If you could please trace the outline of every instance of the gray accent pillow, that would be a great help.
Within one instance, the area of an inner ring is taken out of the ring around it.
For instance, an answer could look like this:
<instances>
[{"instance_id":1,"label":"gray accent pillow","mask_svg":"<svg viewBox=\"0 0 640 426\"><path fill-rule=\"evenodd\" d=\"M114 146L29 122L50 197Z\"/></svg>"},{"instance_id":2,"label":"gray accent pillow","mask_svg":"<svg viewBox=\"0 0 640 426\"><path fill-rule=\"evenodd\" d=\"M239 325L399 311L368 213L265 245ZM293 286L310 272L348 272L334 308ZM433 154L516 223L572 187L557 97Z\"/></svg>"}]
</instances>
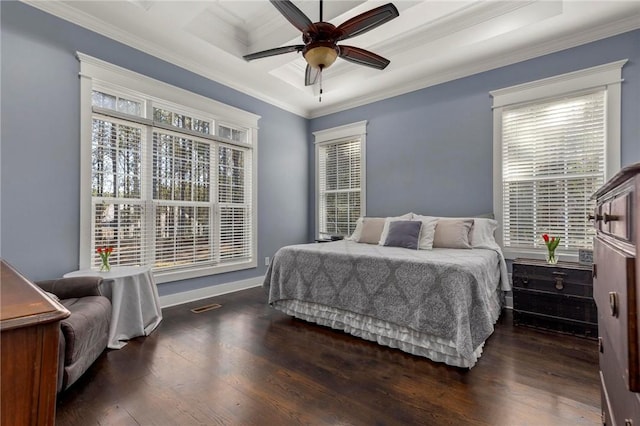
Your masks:
<instances>
[{"instance_id":1,"label":"gray accent pillow","mask_svg":"<svg viewBox=\"0 0 640 426\"><path fill-rule=\"evenodd\" d=\"M468 249L472 248L471 246L469 237L470 231L474 223L474 219L451 220L453 219L439 219L436 226L433 247L436 248L451 248Z\"/></svg>"},{"instance_id":2,"label":"gray accent pillow","mask_svg":"<svg viewBox=\"0 0 640 426\"><path fill-rule=\"evenodd\" d=\"M417 250L419 245L420 233L422 225L422 221L413 221L409 220L407 221L393 221L389 223L389 231L384 245L387 246L402 247Z\"/></svg>"},{"instance_id":3,"label":"gray accent pillow","mask_svg":"<svg viewBox=\"0 0 640 426\"><path fill-rule=\"evenodd\" d=\"M385 222L385 218L369 218L365 217L363 220L362 231L360 237L357 242L361 243L374 244L378 244Z\"/></svg>"}]
</instances>

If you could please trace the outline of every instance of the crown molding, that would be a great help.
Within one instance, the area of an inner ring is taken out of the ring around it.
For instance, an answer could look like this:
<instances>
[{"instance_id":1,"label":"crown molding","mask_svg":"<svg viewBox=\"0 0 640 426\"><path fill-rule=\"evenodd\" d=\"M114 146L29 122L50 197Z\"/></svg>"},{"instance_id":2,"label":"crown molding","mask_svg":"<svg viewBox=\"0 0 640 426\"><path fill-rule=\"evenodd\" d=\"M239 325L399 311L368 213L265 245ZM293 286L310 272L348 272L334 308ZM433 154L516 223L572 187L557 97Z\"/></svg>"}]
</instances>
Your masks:
<instances>
[{"instance_id":1,"label":"crown molding","mask_svg":"<svg viewBox=\"0 0 640 426\"><path fill-rule=\"evenodd\" d=\"M409 81L389 89L326 106L310 108L285 102L256 90L245 86L240 82L193 61L189 60L148 41L116 28L76 9L58 0L41 1L35 0L20 0L24 3L119 42L229 87L240 92L302 117L311 119L339 112L443 83L560 51L640 28L640 14L629 15L617 21L598 26L584 31L531 46L526 49L518 49L506 54L501 53L487 60Z\"/></svg>"},{"instance_id":2,"label":"crown molding","mask_svg":"<svg viewBox=\"0 0 640 426\"><path fill-rule=\"evenodd\" d=\"M166 50L148 41L118 29L106 23L67 5L58 0L41 1L37 0L19 0L35 8L119 42L170 63L227 86L233 89L305 118L309 118L309 111L305 108L285 103L274 97L267 96L260 92L246 87L219 73L214 72L210 69Z\"/></svg>"},{"instance_id":3,"label":"crown molding","mask_svg":"<svg viewBox=\"0 0 640 426\"><path fill-rule=\"evenodd\" d=\"M640 14L634 14L621 19L615 22L595 27L583 32L555 39L549 42L540 43L527 49L516 49L508 54L501 54L496 57L464 67L460 67L454 70L449 70L436 74L432 74L425 78L411 81L403 85L399 85L387 90L380 91L373 94L356 98L324 107L316 108L309 114L311 119L343 111L444 83L510 65L571 48L630 31L640 28Z\"/></svg>"}]
</instances>

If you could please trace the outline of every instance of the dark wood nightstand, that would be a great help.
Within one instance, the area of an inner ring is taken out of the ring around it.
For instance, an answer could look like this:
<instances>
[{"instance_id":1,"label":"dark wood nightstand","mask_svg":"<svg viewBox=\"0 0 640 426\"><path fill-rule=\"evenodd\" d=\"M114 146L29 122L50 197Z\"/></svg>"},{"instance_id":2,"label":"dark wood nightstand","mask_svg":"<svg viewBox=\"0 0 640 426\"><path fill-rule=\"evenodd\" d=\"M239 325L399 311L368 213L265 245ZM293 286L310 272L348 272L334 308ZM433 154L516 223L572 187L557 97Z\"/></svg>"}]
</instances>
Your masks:
<instances>
[{"instance_id":1,"label":"dark wood nightstand","mask_svg":"<svg viewBox=\"0 0 640 426\"><path fill-rule=\"evenodd\" d=\"M555 265L551 265L543 260L526 259L518 258L513 263L513 297L514 325L528 326L596 339L598 335L597 328L597 311L593 296L592 266L569 262L559 262Z\"/></svg>"}]
</instances>

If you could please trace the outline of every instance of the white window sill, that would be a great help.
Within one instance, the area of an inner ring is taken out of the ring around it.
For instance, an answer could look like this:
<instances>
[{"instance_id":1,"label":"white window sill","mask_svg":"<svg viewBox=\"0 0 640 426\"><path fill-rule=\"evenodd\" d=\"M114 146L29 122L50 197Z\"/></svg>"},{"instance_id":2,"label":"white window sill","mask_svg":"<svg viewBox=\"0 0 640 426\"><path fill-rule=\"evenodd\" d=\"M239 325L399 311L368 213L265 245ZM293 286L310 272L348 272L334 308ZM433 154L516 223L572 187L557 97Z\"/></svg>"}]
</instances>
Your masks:
<instances>
[{"instance_id":1,"label":"white window sill","mask_svg":"<svg viewBox=\"0 0 640 426\"><path fill-rule=\"evenodd\" d=\"M154 279L156 283L163 283L189 279L205 276L215 275L217 274L255 268L257 267L257 260L251 260L249 261L242 261L237 263L227 264L220 266L206 266L182 270L162 271L154 272Z\"/></svg>"}]
</instances>

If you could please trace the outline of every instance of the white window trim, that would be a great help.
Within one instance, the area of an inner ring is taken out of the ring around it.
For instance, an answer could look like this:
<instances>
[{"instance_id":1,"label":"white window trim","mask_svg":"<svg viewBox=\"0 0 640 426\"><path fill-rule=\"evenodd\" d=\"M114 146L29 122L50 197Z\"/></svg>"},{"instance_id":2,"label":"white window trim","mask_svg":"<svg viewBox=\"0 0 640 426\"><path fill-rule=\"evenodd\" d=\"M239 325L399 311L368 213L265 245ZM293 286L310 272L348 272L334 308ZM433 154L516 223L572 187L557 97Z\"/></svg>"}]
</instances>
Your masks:
<instances>
[{"instance_id":1,"label":"white window trim","mask_svg":"<svg viewBox=\"0 0 640 426\"><path fill-rule=\"evenodd\" d=\"M80 175L80 214L79 269L87 269L91 267L91 207L92 203L91 190L91 175L92 91L96 88L114 88L125 96L145 97L154 100L159 99L185 106L190 111L199 112L206 111L206 116L212 115L214 122L233 123L234 127L245 128L248 132L248 143L239 143L238 146L252 149L252 168L251 172L252 198L251 218L252 222L252 252L250 261L229 262L219 266L195 266L186 270L174 270L154 274L155 282L160 283L181 280L257 267L258 231L257 202L258 203L257 185L258 167L258 121L260 116L228 105L109 63L79 52L75 52L80 64L80 154L81 158ZM224 143L234 145L233 141L219 140ZM215 204L216 210L218 205L217 200Z\"/></svg>"},{"instance_id":2,"label":"white window trim","mask_svg":"<svg viewBox=\"0 0 640 426\"><path fill-rule=\"evenodd\" d=\"M605 161L605 179L609 179L620 169L621 159L621 96L622 68L629 59L625 59L606 64L518 85L496 90L489 92L493 99L493 208L495 217L499 224L496 233L496 240L502 248L506 259L521 257L544 259L545 253L541 250L505 248L503 242L502 224L503 220L502 189L502 114L505 108L515 104L537 101L544 99L600 87L606 88L606 138ZM570 252L560 252L561 260L578 261L578 253Z\"/></svg>"},{"instance_id":3,"label":"white window trim","mask_svg":"<svg viewBox=\"0 0 640 426\"><path fill-rule=\"evenodd\" d=\"M321 145L334 143L342 139L355 138L360 138L361 148L361 210L361 216L366 216L366 132L367 120L318 131L313 132L315 148L315 237L319 238L319 197L320 193L318 172L319 170L319 149Z\"/></svg>"}]
</instances>

